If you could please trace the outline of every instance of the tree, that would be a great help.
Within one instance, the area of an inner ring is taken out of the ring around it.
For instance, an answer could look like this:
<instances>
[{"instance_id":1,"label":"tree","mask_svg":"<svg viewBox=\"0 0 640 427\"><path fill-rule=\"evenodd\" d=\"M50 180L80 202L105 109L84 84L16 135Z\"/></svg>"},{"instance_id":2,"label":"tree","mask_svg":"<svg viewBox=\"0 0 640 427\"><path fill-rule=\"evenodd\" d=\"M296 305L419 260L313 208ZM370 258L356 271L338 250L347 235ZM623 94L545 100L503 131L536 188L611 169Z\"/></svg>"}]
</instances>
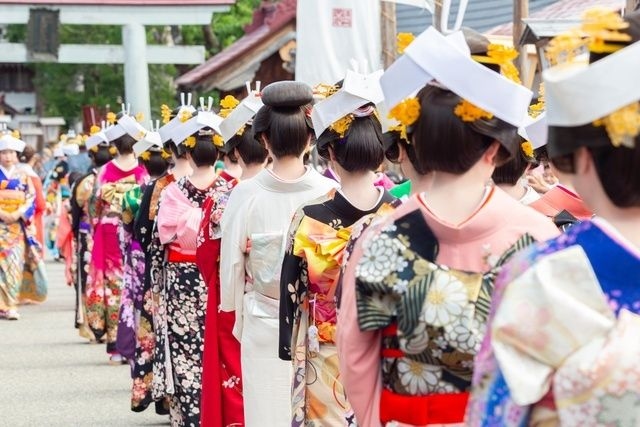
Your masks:
<instances>
[{"instance_id":1,"label":"tree","mask_svg":"<svg viewBox=\"0 0 640 427\"><path fill-rule=\"evenodd\" d=\"M34 83L39 101L38 112L43 115L62 116L70 124L81 121L82 105L93 105L112 111L119 111L119 105L124 99L124 72L122 64L76 64L34 63L35 78ZM207 56L215 54L242 36L244 26L250 22L254 10L259 4L261 0L238 0L228 13L213 15L211 26L147 27L147 38L150 43L191 45L198 44L206 45ZM189 67L150 64L149 71L151 102L153 118L160 118L160 106L164 104L173 105L176 101L174 78L186 71ZM60 25L60 43L99 44L122 44L121 26L96 26ZM26 38L26 25L9 25L7 36L10 42L24 42Z\"/></svg>"}]
</instances>

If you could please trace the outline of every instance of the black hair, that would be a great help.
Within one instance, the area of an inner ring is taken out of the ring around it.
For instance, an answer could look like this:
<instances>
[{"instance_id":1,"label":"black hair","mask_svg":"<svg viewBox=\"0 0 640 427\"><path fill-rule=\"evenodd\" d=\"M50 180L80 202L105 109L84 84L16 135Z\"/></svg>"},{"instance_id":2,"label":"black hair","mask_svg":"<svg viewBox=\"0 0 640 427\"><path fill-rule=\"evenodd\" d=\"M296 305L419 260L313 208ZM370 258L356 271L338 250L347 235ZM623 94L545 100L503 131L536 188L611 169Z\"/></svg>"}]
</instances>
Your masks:
<instances>
[{"instance_id":1,"label":"black hair","mask_svg":"<svg viewBox=\"0 0 640 427\"><path fill-rule=\"evenodd\" d=\"M162 152L153 150L149 150L149 156L148 160L142 159L142 162L149 175L152 177L157 177L162 175L166 172L170 165L170 159L163 157Z\"/></svg>"},{"instance_id":2,"label":"black hair","mask_svg":"<svg viewBox=\"0 0 640 427\"><path fill-rule=\"evenodd\" d=\"M111 142L116 148L121 155L125 154L129 154L133 153L133 146L136 142L135 138L126 133L118 138Z\"/></svg>"},{"instance_id":3,"label":"black hair","mask_svg":"<svg viewBox=\"0 0 640 427\"><path fill-rule=\"evenodd\" d=\"M479 119L473 122L465 122L453 113L455 108L463 99L451 91L427 84L417 95L421 108L420 116L410 132L411 143L414 147L418 164L421 170L445 172L455 174L461 174L465 173L478 162L494 141L500 142L500 147L497 158L497 166L509 160L511 153L516 153L516 128L495 117L488 119Z\"/></svg>"},{"instance_id":4,"label":"black hair","mask_svg":"<svg viewBox=\"0 0 640 427\"><path fill-rule=\"evenodd\" d=\"M495 184L499 184L516 185L522 177L527 169L527 167L535 163L527 160L522 150L506 162L495 169L492 175L492 178ZM525 140L518 136L518 140L522 143Z\"/></svg>"},{"instance_id":5,"label":"black hair","mask_svg":"<svg viewBox=\"0 0 640 427\"><path fill-rule=\"evenodd\" d=\"M110 146L101 144L88 151L89 155L93 161L95 167L101 167L107 163L112 160L113 157L110 152Z\"/></svg>"},{"instance_id":6,"label":"black hair","mask_svg":"<svg viewBox=\"0 0 640 427\"><path fill-rule=\"evenodd\" d=\"M36 149L32 146L30 145L26 145L23 150L19 155L19 161L23 163L27 163L33 158L36 153Z\"/></svg>"},{"instance_id":7,"label":"black hair","mask_svg":"<svg viewBox=\"0 0 640 427\"><path fill-rule=\"evenodd\" d=\"M218 151L213 142L211 134L195 134L196 142L193 148L186 147L188 153L190 154L193 161L197 167L208 166L214 166L218 157Z\"/></svg>"},{"instance_id":8,"label":"black hair","mask_svg":"<svg viewBox=\"0 0 640 427\"><path fill-rule=\"evenodd\" d=\"M313 133L310 116L311 106L313 95L311 88L302 82L281 81L266 86L262 92L262 100L264 104L254 118L253 126L256 137L260 142L263 134L266 138L272 152L275 157L293 156L298 157L303 154Z\"/></svg>"},{"instance_id":9,"label":"black hair","mask_svg":"<svg viewBox=\"0 0 640 427\"><path fill-rule=\"evenodd\" d=\"M268 151L254 138L254 133L251 125L246 125L242 135L235 135L229 142L235 145L235 149L242 160L246 165L257 164L263 164L268 155Z\"/></svg>"},{"instance_id":10,"label":"black hair","mask_svg":"<svg viewBox=\"0 0 640 427\"><path fill-rule=\"evenodd\" d=\"M337 163L348 172L375 171L384 160L383 136L380 123L375 114L363 117L354 117L344 137L330 129L325 130L318 140L318 154L328 160L330 147L333 152Z\"/></svg>"}]
</instances>

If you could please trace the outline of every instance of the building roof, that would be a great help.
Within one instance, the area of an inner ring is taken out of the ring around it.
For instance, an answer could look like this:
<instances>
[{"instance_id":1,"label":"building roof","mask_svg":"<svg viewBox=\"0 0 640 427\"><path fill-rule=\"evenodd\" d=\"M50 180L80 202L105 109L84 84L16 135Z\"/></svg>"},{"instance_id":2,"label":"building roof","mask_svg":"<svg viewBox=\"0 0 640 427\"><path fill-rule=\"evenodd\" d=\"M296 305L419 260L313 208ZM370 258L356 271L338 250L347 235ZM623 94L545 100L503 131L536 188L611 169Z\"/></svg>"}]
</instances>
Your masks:
<instances>
[{"instance_id":1,"label":"building roof","mask_svg":"<svg viewBox=\"0 0 640 427\"><path fill-rule=\"evenodd\" d=\"M513 0L470 0L464 17L463 25L480 32L483 32L501 24L509 22L513 19ZM398 32L409 32L418 34L425 30L432 22L432 14L426 10L399 4L396 6L397 26ZM557 1L558 0L530 0L530 10L533 11L543 8ZM452 11L451 15L455 15L459 4L459 0L452 0Z\"/></svg>"},{"instance_id":2,"label":"building roof","mask_svg":"<svg viewBox=\"0 0 640 427\"><path fill-rule=\"evenodd\" d=\"M523 20L528 24L533 23L533 25L540 27L540 31L546 34L552 31L571 28L571 24L575 24L587 9L595 7L606 7L616 9L620 9L625 6L625 0L560 0L542 9L532 12L527 19ZM513 23L509 22L502 25L496 26L485 33L488 35L497 35L512 36ZM545 25L540 23L547 20L549 24L545 27Z\"/></svg>"},{"instance_id":3,"label":"building roof","mask_svg":"<svg viewBox=\"0 0 640 427\"><path fill-rule=\"evenodd\" d=\"M282 34L286 27L294 23L296 15L297 0L283 0L276 4L265 3L254 13L253 22L245 28L246 34L235 42L205 62L179 77L175 82L180 86L194 87L213 74L218 73L223 69L269 42L270 40L279 44L278 49L292 38ZM263 51L253 57L253 62L264 59Z\"/></svg>"},{"instance_id":4,"label":"building roof","mask_svg":"<svg viewBox=\"0 0 640 427\"><path fill-rule=\"evenodd\" d=\"M0 0L0 5L11 5L16 4L25 5L36 5L59 6L73 5L92 6L96 6L100 7L105 6L198 6L221 5L230 5L235 3L235 0L98 0L55 0Z\"/></svg>"}]
</instances>

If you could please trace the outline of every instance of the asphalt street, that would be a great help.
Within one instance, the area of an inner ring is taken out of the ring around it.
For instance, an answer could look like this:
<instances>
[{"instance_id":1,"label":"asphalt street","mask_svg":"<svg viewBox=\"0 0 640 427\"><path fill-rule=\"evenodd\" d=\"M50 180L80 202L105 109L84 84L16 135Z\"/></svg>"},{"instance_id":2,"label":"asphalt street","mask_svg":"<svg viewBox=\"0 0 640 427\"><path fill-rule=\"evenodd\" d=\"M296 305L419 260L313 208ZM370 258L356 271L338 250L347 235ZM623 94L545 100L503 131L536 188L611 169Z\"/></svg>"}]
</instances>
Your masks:
<instances>
[{"instance_id":1,"label":"asphalt street","mask_svg":"<svg viewBox=\"0 0 640 427\"><path fill-rule=\"evenodd\" d=\"M109 366L104 344L90 344L83 338L79 337L73 325L74 317L74 291L63 283L63 263L48 262L47 266L49 281L49 295L47 301L40 305L24 306L20 308L21 319L17 321L0 320L0 427L41 426L169 426L168 417L156 415L152 407L141 413L134 413L129 408L131 383L128 365Z\"/></svg>"}]
</instances>

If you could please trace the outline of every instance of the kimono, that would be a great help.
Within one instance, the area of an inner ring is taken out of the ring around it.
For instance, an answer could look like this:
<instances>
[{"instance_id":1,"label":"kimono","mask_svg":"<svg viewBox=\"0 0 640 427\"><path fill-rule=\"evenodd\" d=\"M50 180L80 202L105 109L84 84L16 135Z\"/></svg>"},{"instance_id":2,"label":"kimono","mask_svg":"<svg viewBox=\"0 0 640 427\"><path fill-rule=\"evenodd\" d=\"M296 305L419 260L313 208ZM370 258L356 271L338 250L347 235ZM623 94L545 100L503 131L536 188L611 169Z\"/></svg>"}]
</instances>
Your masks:
<instances>
[{"instance_id":1,"label":"kimono","mask_svg":"<svg viewBox=\"0 0 640 427\"><path fill-rule=\"evenodd\" d=\"M141 186L136 186L126 192L123 199L122 214L122 227L120 231L120 246L124 256L123 261L124 275L120 306L119 321L117 330L116 347L118 353L132 362L135 356L136 340L136 329L135 306L139 306L142 299L142 292L145 269L145 260L141 245L133 236L134 220L139 208L142 191Z\"/></svg>"},{"instance_id":2,"label":"kimono","mask_svg":"<svg viewBox=\"0 0 640 427\"><path fill-rule=\"evenodd\" d=\"M508 265L497 286L490 323L490 329L478 356L473 381L473 392L467 414L467 426L524 426L544 422L548 425L576 426L635 426L640 424L640 340L640 250L629 242L604 220L597 218L572 227L560 237L528 249Z\"/></svg>"},{"instance_id":3,"label":"kimono","mask_svg":"<svg viewBox=\"0 0 640 427\"><path fill-rule=\"evenodd\" d=\"M64 213L63 204L70 194L70 189L68 183L68 163L64 160L59 160L54 166L48 174L43 184L47 206L47 216L45 220L45 245L57 259L60 255L57 244L58 236L58 228L61 217Z\"/></svg>"},{"instance_id":4,"label":"kimono","mask_svg":"<svg viewBox=\"0 0 640 427\"><path fill-rule=\"evenodd\" d=\"M105 337L108 353L117 353L116 347L117 329L119 319L120 303L123 280L123 255L119 242L119 232L122 222L122 204L125 193L133 188L142 184L147 176L145 169L141 166L137 166L131 170L124 171L119 168L116 162L112 160L104 166L97 178L98 186L95 196L94 239L91 254L91 261L86 291L87 299L87 318L89 326L98 341Z\"/></svg>"},{"instance_id":5,"label":"kimono","mask_svg":"<svg viewBox=\"0 0 640 427\"><path fill-rule=\"evenodd\" d=\"M338 319L337 339L342 380L359 424L376 427L396 422L404 425L457 424L462 423L470 389L475 357L483 336L493 291L493 284L502 264L516 251L535 240L544 240L559 233L550 220L516 201L497 187L490 186L477 210L467 220L456 226L433 215L421 195L413 196L387 217L371 225L356 243L343 277L342 298Z\"/></svg>"},{"instance_id":6,"label":"kimono","mask_svg":"<svg viewBox=\"0 0 640 427\"><path fill-rule=\"evenodd\" d=\"M170 417L172 426L196 427L200 425L200 402L202 382L202 356L204 339L205 315L207 303L207 287L196 265L197 236L202 216L202 206L205 200L213 194L218 186L225 185L226 181L217 177L208 189L198 189L185 177L166 187L163 193L157 219L159 242L165 246L165 258L166 262L164 282L166 323L165 359L172 372L174 389L170 400Z\"/></svg>"},{"instance_id":7,"label":"kimono","mask_svg":"<svg viewBox=\"0 0 640 427\"><path fill-rule=\"evenodd\" d=\"M280 306L280 342L279 353L281 360L293 360L293 379L291 397L292 426L356 426L354 416L340 380L337 351L335 345L336 315L336 303L335 298L344 250L350 236L353 224L365 216L377 212L382 206L395 200L388 192L380 191L380 199L372 209L364 211L353 206L340 191L334 190L326 196L299 209L292 222L288 238L287 251L283 261L280 282L281 301Z\"/></svg>"},{"instance_id":8,"label":"kimono","mask_svg":"<svg viewBox=\"0 0 640 427\"><path fill-rule=\"evenodd\" d=\"M529 206L535 209L545 215L553 219L557 226L564 231L577 222L590 219L594 213L587 207L579 196L561 185L556 185L541 197L531 202Z\"/></svg>"},{"instance_id":9,"label":"kimono","mask_svg":"<svg viewBox=\"0 0 640 427\"><path fill-rule=\"evenodd\" d=\"M34 214L34 197L33 190L28 174L14 166L10 171L0 167L0 208L7 212L20 211L22 215L18 221L9 224L0 220L0 311L4 312L17 309L18 304L22 302L41 302L46 299L47 291L46 277L44 264L41 258L41 248L35 238L34 232L28 221Z\"/></svg>"},{"instance_id":10,"label":"kimono","mask_svg":"<svg viewBox=\"0 0 640 427\"><path fill-rule=\"evenodd\" d=\"M198 234L198 246L196 252L196 261L203 278L208 286L202 373L201 425L213 427L244 425L244 421L240 358L240 343L232 334L235 317L233 313L219 311L220 292L219 263L222 231L219 224L230 194L239 181L222 170L218 180L225 180L203 204L203 215Z\"/></svg>"},{"instance_id":11,"label":"kimono","mask_svg":"<svg viewBox=\"0 0 640 427\"><path fill-rule=\"evenodd\" d=\"M305 174L297 180L284 181L268 170L264 170L252 178L237 185L230 197L222 219L222 242L220 268L221 292L221 310L226 311L235 311L234 336L240 340L245 422L246 427L279 427L291 423L290 409L291 365L278 358L279 307L280 291L280 274L287 242L286 235L296 209L304 203L326 194L337 186L336 182L322 176L312 168L307 168Z\"/></svg>"},{"instance_id":12,"label":"kimono","mask_svg":"<svg viewBox=\"0 0 640 427\"><path fill-rule=\"evenodd\" d=\"M93 229L90 214L90 205L95 189L97 170L95 169L77 180L72 187L70 201L72 221L72 229L74 237L74 257L73 268L74 286L76 295L75 308L75 326L79 331L79 335L92 341L97 339L88 325L86 315L86 290L93 239L92 235Z\"/></svg>"},{"instance_id":13,"label":"kimono","mask_svg":"<svg viewBox=\"0 0 640 427\"><path fill-rule=\"evenodd\" d=\"M156 293L154 298L153 286L160 288L163 283L161 279L164 259L164 251L159 241L156 223L158 209L162 192L170 183L175 181L174 177L170 172L145 187L142 196L138 213L135 218L133 230L133 238L138 241L144 253L145 270L142 285L141 300L134 300L134 318L137 319L135 349L132 373L133 380L131 402L131 410L135 412L142 412L155 400L156 412L162 414L167 412L163 405L163 400L166 396L167 388L162 380L164 376L164 365L154 363L156 353L157 325L167 323L159 321L157 309L160 297L165 294ZM156 370L158 374L158 381L154 382Z\"/></svg>"}]
</instances>

